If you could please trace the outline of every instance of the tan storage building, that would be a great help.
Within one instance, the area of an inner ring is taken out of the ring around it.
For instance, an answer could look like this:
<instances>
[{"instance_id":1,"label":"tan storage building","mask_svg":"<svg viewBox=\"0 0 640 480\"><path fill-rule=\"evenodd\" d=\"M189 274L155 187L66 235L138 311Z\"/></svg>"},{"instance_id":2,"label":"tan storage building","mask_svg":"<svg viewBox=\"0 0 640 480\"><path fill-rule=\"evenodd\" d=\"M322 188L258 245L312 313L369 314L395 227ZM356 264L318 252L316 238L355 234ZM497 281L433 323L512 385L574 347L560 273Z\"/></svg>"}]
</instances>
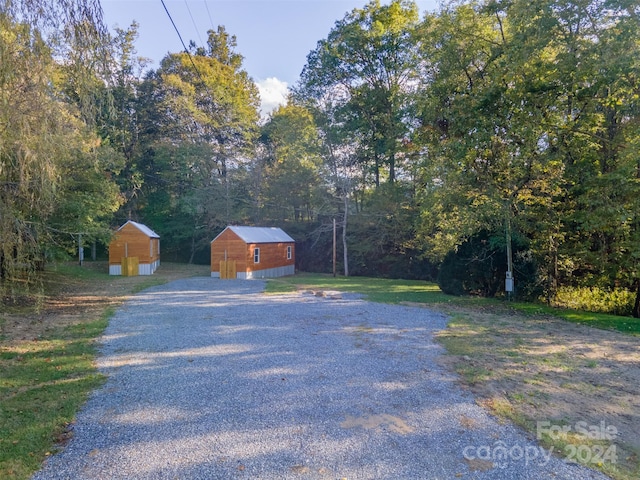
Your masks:
<instances>
[{"instance_id":1,"label":"tan storage building","mask_svg":"<svg viewBox=\"0 0 640 480\"><path fill-rule=\"evenodd\" d=\"M109 246L109 275L152 275L160 264L160 236L145 225L132 221L128 221L117 230L113 239Z\"/></svg>"},{"instance_id":2,"label":"tan storage building","mask_svg":"<svg viewBox=\"0 0 640 480\"><path fill-rule=\"evenodd\" d=\"M211 243L211 276L215 278L227 278L250 279L276 277L295 274L295 241L280 228L236 226L227 226Z\"/></svg>"}]
</instances>

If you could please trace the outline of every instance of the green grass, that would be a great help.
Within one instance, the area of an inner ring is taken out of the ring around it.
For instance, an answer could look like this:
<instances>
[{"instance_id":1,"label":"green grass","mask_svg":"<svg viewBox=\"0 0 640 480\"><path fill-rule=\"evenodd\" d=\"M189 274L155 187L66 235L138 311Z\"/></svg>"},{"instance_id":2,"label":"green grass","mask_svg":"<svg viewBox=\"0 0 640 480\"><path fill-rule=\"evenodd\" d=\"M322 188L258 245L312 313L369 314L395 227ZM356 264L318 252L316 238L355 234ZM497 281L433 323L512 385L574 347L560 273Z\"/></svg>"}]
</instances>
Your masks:
<instances>
[{"instance_id":1,"label":"green grass","mask_svg":"<svg viewBox=\"0 0 640 480\"><path fill-rule=\"evenodd\" d=\"M95 368L95 340L105 329L115 307L98 306L78 324L65 327L49 327L34 320L41 310L43 298L48 295L65 299L69 293L121 296L141 291L177 278L208 274L209 266L191 266L180 264L165 264L152 277L109 277L106 262L86 262L82 267L73 263L65 263L49 266L38 281L37 288L21 288L20 303L8 307L5 312L15 321L17 317L38 327L28 333L27 340L11 339L9 335L0 336L0 479L26 480L41 467L42 461L70 436L68 429L90 392L100 386L106 380ZM0 315L0 327L8 322Z\"/></svg>"},{"instance_id":2,"label":"green grass","mask_svg":"<svg viewBox=\"0 0 640 480\"><path fill-rule=\"evenodd\" d=\"M437 285L423 281L403 280L396 280L366 277L334 277L330 275L304 273L292 276L269 279L266 290L267 293L277 293L292 292L299 288L318 289L327 289L348 292L354 292L364 294L368 300L383 303L415 302L420 303L448 303L453 302L472 303L477 300L469 297L455 297L443 294Z\"/></svg>"},{"instance_id":3,"label":"green grass","mask_svg":"<svg viewBox=\"0 0 640 480\"><path fill-rule=\"evenodd\" d=\"M112 310L107 310L100 319L84 324L58 329L43 339L21 342L17 345L0 347L0 363L2 370L0 381L0 478L22 479L27 478L41 466L42 459L51 453L56 442L64 438L65 426L73 422L75 414L92 390L101 385L105 378L96 371L94 364L95 350L94 340L105 328Z\"/></svg>"},{"instance_id":4,"label":"green grass","mask_svg":"<svg viewBox=\"0 0 640 480\"><path fill-rule=\"evenodd\" d=\"M615 330L624 333L635 335L640 335L640 319L630 317L601 313L588 312L561 308L556 308L536 303L513 302L513 308L523 313L534 315L549 315L560 318L568 322L586 325L596 328L610 330Z\"/></svg>"},{"instance_id":5,"label":"green grass","mask_svg":"<svg viewBox=\"0 0 640 480\"><path fill-rule=\"evenodd\" d=\"M383 303L396 303L407 302L481 308L487 310L503 311L508 308L528 315L550 315L573 323L582 324L601 329L614 330L629 334L640 335L640 319L613 315L556 308L537 303L511 302L504 300L462 296L458 297L444 294L436 284L423 281L398 280L364 277L345 277L322 274L305 274L270 279L267 284L266 292L275 294L294 291L298 289L325 289L360 293L365 295L368 300Z\"/></svg>"},{"instance_id":6,"label":"green grass","mask_svg":"<svg viewBox=\"0 0 640 480\"><path fill-rule=\"evenodd\" d=\"M86 262L83 267L75 263L65 262L51 265L46 270L66 278L71 278L76 281L99 280L109 276L108 271L104 266L105 262ZM101 269L95 268L95 267L100 265Z\"/></svg>"}]
</instances>

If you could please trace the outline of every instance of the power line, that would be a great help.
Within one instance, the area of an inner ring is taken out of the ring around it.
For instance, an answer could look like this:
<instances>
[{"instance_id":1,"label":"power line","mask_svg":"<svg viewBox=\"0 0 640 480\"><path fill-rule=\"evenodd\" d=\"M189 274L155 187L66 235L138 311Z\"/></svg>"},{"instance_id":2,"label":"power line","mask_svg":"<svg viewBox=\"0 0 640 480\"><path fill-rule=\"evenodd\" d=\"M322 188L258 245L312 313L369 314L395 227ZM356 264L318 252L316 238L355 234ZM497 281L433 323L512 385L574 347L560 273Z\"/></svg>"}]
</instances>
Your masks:
<instances>
[{"instance_id":1,"label":"power line","mask_svg":"<svg viewBox=\"0 0 640 480\"><path fill-rule=\"evenodd\" d=\"M200 33L193 16L189 6L187 0L185 0L185 5L186 7L193 24L195 30L201 45L204 46L204 42L202 40Z\"/></svg>"},{"instance_id":2,"label":"power line","mask_svg":"<svg viewBox=\"0 0 640 480\"><path fill-rule=\"evenodd\" d=\"M208 5L206 1L206 0L204 2L208 14L210 25L211 25L211 29L214 30L214 26L210 10L209 9Z\"/></svg>"},{"instance_id":3,"label":"power line","mask_svg":"<svg viewBox=\"0 0 640 480\"><path fill-rule=\"evenodd\" d=\"M190 60L190 61L198 76L202 82L210 97L213 98L203 77L196 65L191 54L187 48L185 43L174 21L165 4L164 0L160 0L180 40L184 49Z\"/></svg>"},{"instance_id":4,"label":"power line","mask_svg":"<svg viewBox=\"0 0 640 480\"><path fill-rule=\"evenodd\" d=\"M164 1L165 0L161 0L162 6L163 4L164 9L170 20L179 38L186 53L188 53L188 50L184 41L171 15L168 10Z\"/></svg>"}]
</instances>

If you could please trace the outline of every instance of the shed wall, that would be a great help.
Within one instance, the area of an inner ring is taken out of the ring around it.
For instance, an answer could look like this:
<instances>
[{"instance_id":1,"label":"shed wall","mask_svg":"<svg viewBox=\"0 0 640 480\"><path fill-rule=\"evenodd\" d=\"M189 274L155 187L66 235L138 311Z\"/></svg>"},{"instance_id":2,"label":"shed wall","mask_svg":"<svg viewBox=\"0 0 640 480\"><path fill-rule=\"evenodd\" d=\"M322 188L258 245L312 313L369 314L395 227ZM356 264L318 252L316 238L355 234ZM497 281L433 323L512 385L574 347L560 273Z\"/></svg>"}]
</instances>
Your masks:
<instances>
[{"instance_id":1,"label":"shed wall","mask_svg":"<svg viewBox=\"0 0 640 480\"><path fill-rule=\"evenodd\" d=\"M220 267L220 262L226 260L236 260L236 268L238 272L243 272L247 269L246 258L246 243L230 230L225 230L222 234L215 239L211 244L211 268L212 276L219 277Z\"/></svg>"},{"instance_id":2,"label":"shed wall","mask_svg":"<svg viewBox=\"0 0 640 480\"><path fill-rule=\"evenodd\" d=\"M295 242L267 243L246 243L230 230L226 230L211 243L211 277L220 278L220 262L224 260L236 260L237 278L249 279L281 276L295 273ZM260 248L260 263L254 263L254 248ZM291 247L291 258L287 260L287 247Z\"/></svg>"},{"instance_id":3,"label":"shed wall","mask_svg":"<svg viewBox=\"0 0 640 480\"><path fill-rule=\"evenodd\" d=\"M160 247L158 238L150 238L133 225L129 224L125 224L116 234L109 246L109 271L111 275L119 275L122 273L121 268L121 259L124 257L138 257L139 261L139 275L150 275L156 270L160 263Z\"/></svg>"},{"instance_id":4,"label":"shed wall","mask_svg":"<svg viewBox=\"0 0 640 480\"><path fill-rule=\"evenodd\" d=\"M264 270L295 265L295 244L289 242L284 243L268 243L247 244L246 271L248 272L260 270ZM260 248L260 261L258 264L254 263L254 248ZM290 260L287 260L287 246L292 246L292 256Z\"/></svg>"}]
</instances>

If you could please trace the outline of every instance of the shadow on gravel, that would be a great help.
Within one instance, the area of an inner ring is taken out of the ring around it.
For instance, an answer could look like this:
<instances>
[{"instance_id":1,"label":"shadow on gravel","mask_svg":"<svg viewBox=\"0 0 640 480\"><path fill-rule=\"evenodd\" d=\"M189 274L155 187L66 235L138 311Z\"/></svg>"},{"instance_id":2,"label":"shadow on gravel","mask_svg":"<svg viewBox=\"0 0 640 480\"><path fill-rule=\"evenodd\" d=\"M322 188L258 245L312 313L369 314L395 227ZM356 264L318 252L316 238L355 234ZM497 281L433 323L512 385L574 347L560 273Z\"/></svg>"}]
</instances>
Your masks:
<instances>
[{"instance_id":1,"label":"shadow on gravel","mask_svg":"<svg viewBox=\"0 0 640 480\"><path fill-rule=\"evenodd\" d=\"M261 282L198 278L178 281L140 293L117 312L105 333L99 367L110 379L90 400L79 416L73 440L63 452L52 457L35 479L77 478L284 479L430 479L605 478L589 470L565 464L510 427L496 424L455 382L455 377L437 365L442 349L433 342L433 333L447 325L444 316L424 309L295 294L263 296Z\"/></svg>"}]
</instances>

